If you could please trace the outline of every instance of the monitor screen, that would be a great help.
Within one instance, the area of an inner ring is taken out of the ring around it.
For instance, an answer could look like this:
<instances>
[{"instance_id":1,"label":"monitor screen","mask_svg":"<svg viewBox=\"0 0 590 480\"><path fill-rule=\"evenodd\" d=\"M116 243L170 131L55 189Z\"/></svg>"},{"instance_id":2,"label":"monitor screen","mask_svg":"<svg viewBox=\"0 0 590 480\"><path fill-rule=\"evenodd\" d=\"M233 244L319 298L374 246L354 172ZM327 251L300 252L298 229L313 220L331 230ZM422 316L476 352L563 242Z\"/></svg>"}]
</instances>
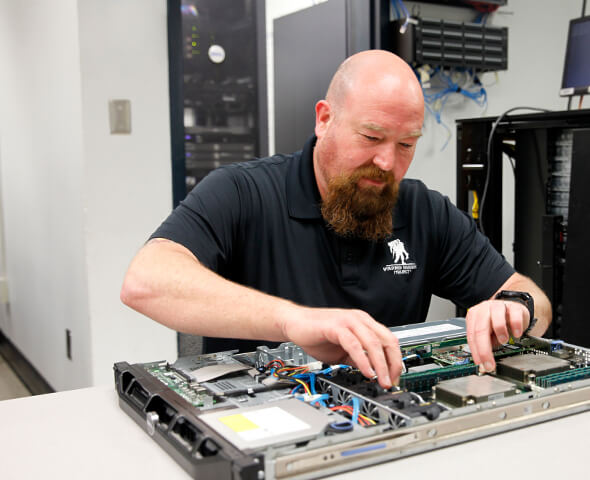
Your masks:
<instances>
[{"instance_id":1,"label":"monitor screen","mask_svg":"<svg viewBox=\"0 0 590 480\"><path fill-rule=\"evenodd\" d=\"M590 93L590 16L575 19L570 21L566 54L564 66L562 85L560 92L560 96L566 96Z\"/></svg>"}]
</instances>

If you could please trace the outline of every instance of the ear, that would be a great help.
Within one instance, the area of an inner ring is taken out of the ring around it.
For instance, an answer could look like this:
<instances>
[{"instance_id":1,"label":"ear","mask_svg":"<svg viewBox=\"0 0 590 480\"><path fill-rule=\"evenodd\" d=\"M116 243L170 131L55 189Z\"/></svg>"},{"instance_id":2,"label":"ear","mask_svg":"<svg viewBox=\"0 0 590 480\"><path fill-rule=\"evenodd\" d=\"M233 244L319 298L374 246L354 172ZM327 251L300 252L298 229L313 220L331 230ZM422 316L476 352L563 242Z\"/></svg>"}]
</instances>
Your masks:
<instances>
[{"instance_id":1,"label":"ear","mask_svg":"<svg viewBox=\"0 0 590 480\"><path fill-rule=\"evenodd\" d=\"M318 138L322 137L326 131L333 117L331 108L329 104L326 100L321 100L316 103L315 110L316 114L315 133Z\"/></svg>"}]
</instances>

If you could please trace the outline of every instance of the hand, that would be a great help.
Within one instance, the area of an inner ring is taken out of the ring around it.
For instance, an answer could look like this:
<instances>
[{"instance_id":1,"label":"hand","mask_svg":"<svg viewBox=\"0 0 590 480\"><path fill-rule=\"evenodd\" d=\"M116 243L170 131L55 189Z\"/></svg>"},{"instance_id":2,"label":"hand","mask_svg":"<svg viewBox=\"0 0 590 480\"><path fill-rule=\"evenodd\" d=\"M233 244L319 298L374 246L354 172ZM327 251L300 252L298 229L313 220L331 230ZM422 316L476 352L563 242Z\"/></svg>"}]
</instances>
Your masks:
<instances>
[{"instance_id":1,"label":"hand","mask_svg":"<svg viewBox=\"0 0 590 480\"><path fill-rule=\"evenodd\" d=\"M397 337L383 325L374 320L368 313L358 310L297 307L295 313L286 317L283 324L283 332L288 339L301 347L309 354L315 358L329 364L341 363L356 366L368 379L377 376L379 384L386 389L398 382L402 367L401 353Z\"/></svg>"},{"instance_id":2,"label":"hand","mask_svg":"<svg viewBox=\"0 0 590 480\"><path fill-rule=\"evenodd\" d=\"M528 309L523 304L514 301L494 300L487 300L469 309L466 316L467 332L467 338L474 363L480 366L480 371L489 372L495 370L495 363L493 349L507 342L511 334L515 338L520 338L530 322Z\"/></svg>"}]
</instances>

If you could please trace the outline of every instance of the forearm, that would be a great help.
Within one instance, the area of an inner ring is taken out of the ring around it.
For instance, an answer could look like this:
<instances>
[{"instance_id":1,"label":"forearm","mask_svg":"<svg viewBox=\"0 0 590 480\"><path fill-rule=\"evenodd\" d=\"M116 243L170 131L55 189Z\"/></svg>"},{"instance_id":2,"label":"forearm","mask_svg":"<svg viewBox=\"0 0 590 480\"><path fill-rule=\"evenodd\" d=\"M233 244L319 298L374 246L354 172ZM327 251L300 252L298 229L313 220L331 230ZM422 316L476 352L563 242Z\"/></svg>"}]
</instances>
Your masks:
<instances>
[{"instance_id":1,"label":"forearm","mask_svg":"<svg viewBox=\"0 0 590 480\"><path fill-rule=\"evenodd\" d=\"M263 293L227 280L200 264L191 252L181 245L165 240L155 239L147 243L133 260L126 275L121 293L121 300L130 307L175 330L196 335L275 341L286 341L282 322L294 309L301 308L289 301Z\"/></svg>"},{"instance_id":2,"label":"forearm","mask_svg":"<svg viewBox=\"0 0 590 480\"><path fill-rule=\"evenodd\" d=\"M549 300L543 291L530 279L516 272L506 281L498 291L503 290L511 290L528 292L534 299L535 311L535 315L537 322L531 331L531 335L538 336L542 335L548 328L552 320L552 310Z\"/></svg>"},{"instance_id":3,"label":"forearm","mask_svg":"<svg viewBox=\"0 0 590 480\"><path fill-rule=\"evenodd\" d=\"M401 372L401 354L397 339L386 327L376 321L367 313L359 310L330 308L310 308L239 285L225 279L201 265L192 253L184 247L168 240L154 239L141 249L130 265L121 290L121 300L128 306L177 331L206 336L277 341L291 341L299 345L310 355L326 363L343 363L356 365L367 378L377 376L382 387L388 388L398 379Z\"/></svg>"}]
</instances>

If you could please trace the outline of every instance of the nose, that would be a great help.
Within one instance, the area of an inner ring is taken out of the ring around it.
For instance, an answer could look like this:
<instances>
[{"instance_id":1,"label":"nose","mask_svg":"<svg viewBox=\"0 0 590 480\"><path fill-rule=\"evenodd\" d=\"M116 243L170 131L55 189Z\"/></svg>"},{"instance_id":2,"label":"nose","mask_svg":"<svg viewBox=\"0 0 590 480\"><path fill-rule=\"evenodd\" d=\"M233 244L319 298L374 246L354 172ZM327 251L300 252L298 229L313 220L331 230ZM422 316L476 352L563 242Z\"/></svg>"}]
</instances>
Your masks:
<instances>
[{"instance_id":1,"label":"nose","mask_svg":"<svg viewBox=\"0 0 590 480\"><path fill-rule=\"evenodd\" d=\"M390 171L393 169L395 162L395 148L391 145L382 145L374 156L373 161L374 165L375 165L383 171Z\"/></svg>"}]
</instances>

